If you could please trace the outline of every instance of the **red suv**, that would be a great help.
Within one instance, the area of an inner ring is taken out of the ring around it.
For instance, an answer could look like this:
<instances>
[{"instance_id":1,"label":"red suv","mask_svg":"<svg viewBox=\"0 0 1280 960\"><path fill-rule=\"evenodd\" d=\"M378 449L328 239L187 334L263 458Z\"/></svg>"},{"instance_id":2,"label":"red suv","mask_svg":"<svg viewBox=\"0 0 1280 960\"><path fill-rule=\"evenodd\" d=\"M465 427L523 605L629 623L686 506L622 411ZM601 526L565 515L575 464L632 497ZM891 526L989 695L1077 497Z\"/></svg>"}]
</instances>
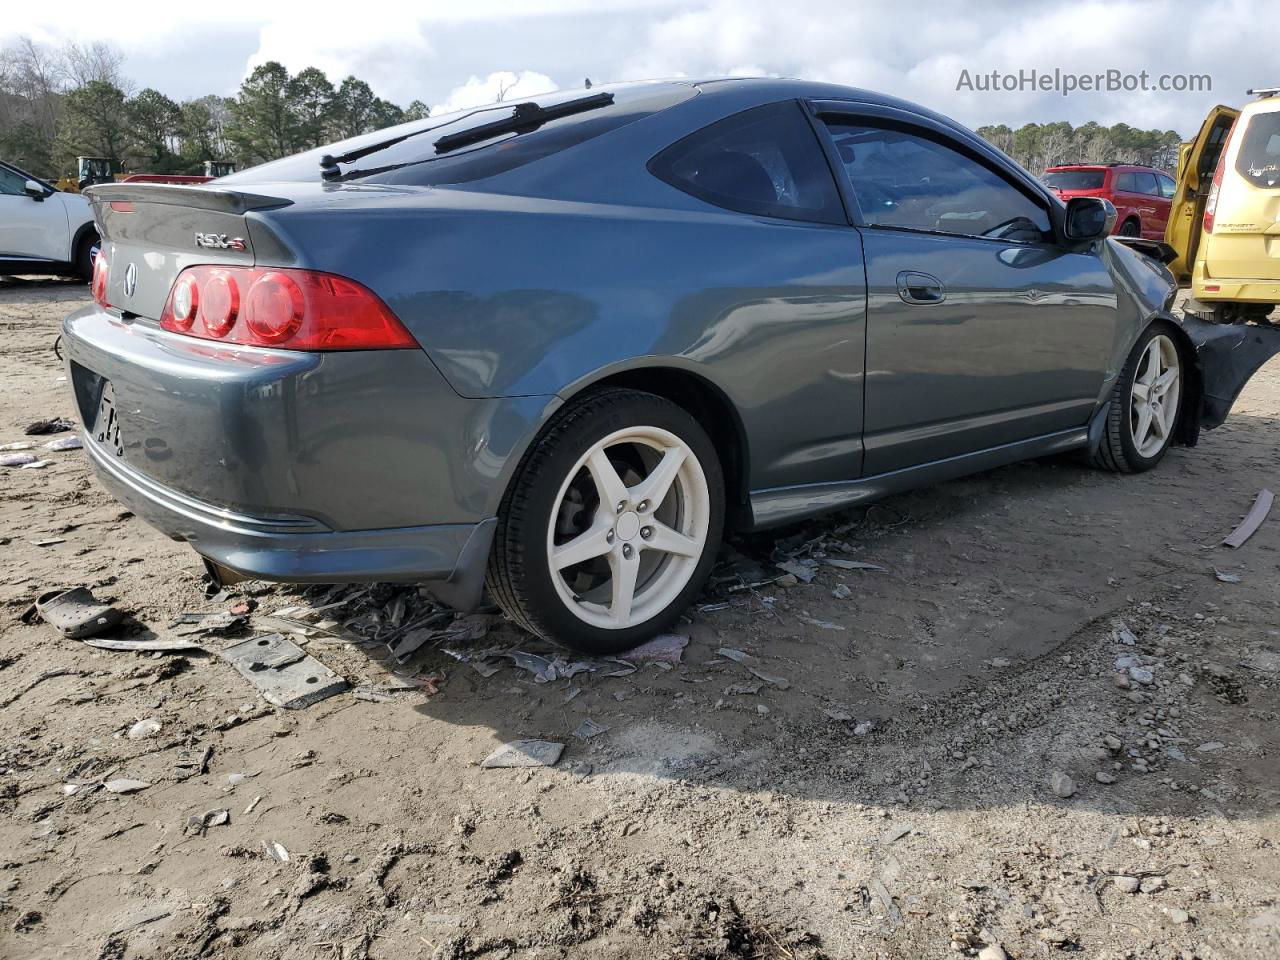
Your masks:
<instances>
[{"instance_id":1,"label":"red suv","mask_svg":"<svg viewBox=\"0 0 1280 960\"><path fill-rule=\"evenodd\" d=\"M1147 166L1127 164L1066 164L1048 167L1040 178L1065 201L1075 196L1092 196L1109 199L1118 211L1114 234L1163 241L1176 182L1164 172Z\"/></svg>"}]
</instances>

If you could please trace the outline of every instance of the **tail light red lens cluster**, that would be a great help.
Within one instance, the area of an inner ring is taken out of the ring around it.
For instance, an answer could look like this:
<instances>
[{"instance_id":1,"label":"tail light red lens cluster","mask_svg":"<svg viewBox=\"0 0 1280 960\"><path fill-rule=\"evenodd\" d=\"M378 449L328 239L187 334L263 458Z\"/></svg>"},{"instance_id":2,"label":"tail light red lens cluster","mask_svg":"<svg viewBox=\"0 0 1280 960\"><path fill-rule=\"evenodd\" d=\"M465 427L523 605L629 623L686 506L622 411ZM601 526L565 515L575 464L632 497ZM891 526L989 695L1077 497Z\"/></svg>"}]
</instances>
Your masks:
<instances>
[{"instance_id":1,"label":"tail light red lens cluster","mask_svg":"<svg viewBox=\"0 0 1280 960\"><path fill-rule=\"evenodd\" d=\"M109 273L109 267L105 252L100 249L94 261L91 282L91 292L94 299L99 305L105 307L109 306L106 297L106 290Z\"/></svg>"},{"instance_id":2,"label":"tail light red lens cluster","mask_svg":"<svg viewBox=\"0 0 1280 960\"><path fill-rule=\"evenodd\" d=\"M1225 165L1238 122L1232 124L1232 126L1225 140L1219 157L1206 201L1202 221L1203 232L1212 233L1214 226L1217 203L1223 180Z\"/></svg>"},{"instance_id":3,"label":"tail light red lens cluster","mask_svg":"<svg viewBox=\"0 0 1280 960\"><path fill-rule=\"evenodd\" d=\"M166 330L195 337L248 345L307 351L417 348L417 344L406 328L376 295L355 281L327 273L298 269L200 265L184 269L175 282L161 315L161 326Z\"/></svg>"}]
</instances>

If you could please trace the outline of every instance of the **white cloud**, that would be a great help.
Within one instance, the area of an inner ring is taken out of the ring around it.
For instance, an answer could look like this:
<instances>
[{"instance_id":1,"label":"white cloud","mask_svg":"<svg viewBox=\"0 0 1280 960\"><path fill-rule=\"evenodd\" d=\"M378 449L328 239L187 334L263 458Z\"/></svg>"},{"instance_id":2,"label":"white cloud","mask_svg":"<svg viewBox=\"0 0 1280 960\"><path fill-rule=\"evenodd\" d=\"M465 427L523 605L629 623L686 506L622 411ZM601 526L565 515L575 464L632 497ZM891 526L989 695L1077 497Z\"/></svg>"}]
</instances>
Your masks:
<instances>
[{"instance_id":1,"label":"white cloud","mask_svg":"<svg viewBox=\"0 0 1280 960\"><path fill-rule=\"evenodd\" d=\"M731 74L794 76L851 84L912 99L968 123L1068 120L1170 127L1189 135L1212 103L1242 103L1246 87L1273 81L1275 14L1271 0L999 0L965 7L943 0L661 0L363 0L355 10L296 0L267 4L236 0L178 10L169 3L116 0L108 14L70 19L54 5L19 4L0 21L0 41L24 32L44 41L103 39L119 45L143 74L134 78L141 84L186 91L212 88L229 93L254 64L277 58L292 69L317 64L336 82L350 72L368 80L379 95L403 104L413 99L470 106L497 93L495 74L515 74L518 96L558 86L577 86L584 74L596 80ZM1056 68L1081 74L1107 70L1211 74L1214 89L1207 93L1080 93L1067 98L1046 92L984 93L956 91L958 73ZM237 37L235 62L192 56L203 37Z\"/></svg>"},{"instance_id":2,"label":"white cloud","mask_svg":"<svg viewBox=\"0 0 1280 960\"><path fill-rule=\"evenodd\" d=\"M442 102L431 107L431 114L438 115L495 103L501 98L505 102L514 102L537 95L556 91L560 88L550 77L533 71L525 70L518 73L507 71L494 72L483 78L471 76L466 83L454 88Z\"/></svg>"}]
</instances>

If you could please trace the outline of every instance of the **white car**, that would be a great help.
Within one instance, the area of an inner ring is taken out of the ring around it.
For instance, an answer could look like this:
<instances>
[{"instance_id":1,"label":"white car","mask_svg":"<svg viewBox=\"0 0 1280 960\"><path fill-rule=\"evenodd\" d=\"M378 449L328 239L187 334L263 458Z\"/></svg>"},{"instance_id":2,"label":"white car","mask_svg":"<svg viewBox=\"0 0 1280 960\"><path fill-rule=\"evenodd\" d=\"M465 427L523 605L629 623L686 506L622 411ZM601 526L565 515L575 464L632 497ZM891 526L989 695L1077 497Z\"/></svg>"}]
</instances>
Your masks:
<instances>
[{"instance_id":1,"label":"white car","mask_svg":"<svg viewBox=\"0 0 1280 960\"><path fill-rule=\"evenodd\" d=\"M99 242L88 200L82 196L59 191L51 185L4 161L0 161L0 275L27 274L47 274L77 276L89 281Z\"/></svg>"}]
</instances>

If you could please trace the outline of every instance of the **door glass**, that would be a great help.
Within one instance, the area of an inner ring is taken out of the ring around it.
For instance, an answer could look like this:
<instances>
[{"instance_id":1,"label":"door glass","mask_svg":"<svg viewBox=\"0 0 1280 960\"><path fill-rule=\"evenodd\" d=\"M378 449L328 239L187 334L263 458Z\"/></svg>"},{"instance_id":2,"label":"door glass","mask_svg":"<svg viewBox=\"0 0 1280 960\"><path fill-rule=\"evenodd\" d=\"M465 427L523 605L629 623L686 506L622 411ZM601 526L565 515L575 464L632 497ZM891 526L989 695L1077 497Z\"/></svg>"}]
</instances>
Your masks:
<instances>
[{"instance_id":1,"label":"door glass","mask_svg":"<svg viewBox=\"0 0 1280 960\"><path fill-rule=\"evenodd\" d=\"M1131 172L1121 172L1116 175L1115 180L1115 190L1122 192L1136 193L1139 192L1136 180L1136 175Z\"/></svg>"},{"instance_id":2,"label":"door glass","mask_svg":"<svg viewBox=\"0 0 1280 960\"><path fill-rule=\"evenodd\" d=\"M1134 174L1139 193L1155 196L1159 196L1159 187L1155 175L1151 173L1139 172Z\"/></svg>"},{"instance_id":3,"label":"door glass","mask_svg":"<svg viewBox=\"0 0 1280 960\"><path fill-rule=\"evenodd\" d=\"M1047 210L990 168L970 156L923 135L899 129L833 120L826 122L865 223L870 225L1025 242L1040 242L1051 234Z\"/></svg>"},{"instance_id":4,"label":"door glass","mask_svg":"<svg viewBox=\"0 0 1280 960\"><path fill-rule=\"evenodd\" d=\"M1160 175L1158 178L1160 191L1160 195L1164 198L1171 199L1174 195L1176 188L1176 184L1174 180L1168 176Z\"/></svg>"},{"instance_id":5,"label":"door glass","mask_svg":"<svg viewBox=\"0 0 1280 960\"><path fill-rule=\"evenodd\" d=\"M27 178L4 167L0 167L0 195L25 195L25 183Z\"/></svg>"},{"instance_id":6,"label":"door glass","mask_svg":"<svg viewBox=\"0 0 1280 960\"><path fill-rule=\"evenodd\" d=\"M747 110L705 128L668 147L650 161L650 171L676 188L718 206L750 214L833 223L846 223L832 176L823 156L821 146L798 103L788 101Z\"/></svg>"}]
</instances>

